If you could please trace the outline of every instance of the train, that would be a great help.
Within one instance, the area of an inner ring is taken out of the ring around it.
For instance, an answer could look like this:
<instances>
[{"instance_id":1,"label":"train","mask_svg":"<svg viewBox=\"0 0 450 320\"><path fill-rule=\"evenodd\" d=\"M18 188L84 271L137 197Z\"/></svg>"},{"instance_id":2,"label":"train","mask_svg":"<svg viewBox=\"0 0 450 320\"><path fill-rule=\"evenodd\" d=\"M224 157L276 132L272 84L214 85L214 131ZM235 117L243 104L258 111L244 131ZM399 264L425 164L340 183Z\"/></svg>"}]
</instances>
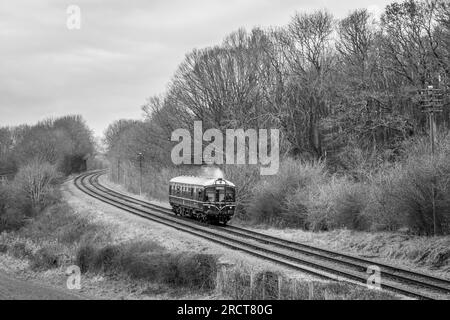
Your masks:
<instances>
[{"instance_id":1,"label":"train","mask_svg":"<svg viewBox=\"0 0 450 320\"><path fill-rule=\"evenodd\" d=\"M189 176L182 176L171 179L169 185L169 201L173 211L176 215L191 218L205 223L226 225L231 220L235 213L236 207L236 187L233 183L222 178L209 178Z\"/></svg>"}]
</instances>

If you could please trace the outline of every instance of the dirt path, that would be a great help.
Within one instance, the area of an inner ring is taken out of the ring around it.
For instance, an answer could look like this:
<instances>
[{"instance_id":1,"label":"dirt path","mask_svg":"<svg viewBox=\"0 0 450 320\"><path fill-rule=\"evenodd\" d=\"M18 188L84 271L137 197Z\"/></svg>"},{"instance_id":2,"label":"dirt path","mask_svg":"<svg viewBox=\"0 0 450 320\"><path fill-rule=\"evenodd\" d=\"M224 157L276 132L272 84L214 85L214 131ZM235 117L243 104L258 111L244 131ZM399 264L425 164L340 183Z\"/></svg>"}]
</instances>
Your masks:
<instances>
[{"instance_id":1,"label":"dirt path","mask_svg":"<svg viewBox=\"0 0 450 320\"><path fill-rule=\"evenodd\" d=\"M81 300L87 299L86 297L58 288L51 287L40 283L29 281L18 280L8 275L0 274L0 300Z\"/></svg>"}]
</instances>

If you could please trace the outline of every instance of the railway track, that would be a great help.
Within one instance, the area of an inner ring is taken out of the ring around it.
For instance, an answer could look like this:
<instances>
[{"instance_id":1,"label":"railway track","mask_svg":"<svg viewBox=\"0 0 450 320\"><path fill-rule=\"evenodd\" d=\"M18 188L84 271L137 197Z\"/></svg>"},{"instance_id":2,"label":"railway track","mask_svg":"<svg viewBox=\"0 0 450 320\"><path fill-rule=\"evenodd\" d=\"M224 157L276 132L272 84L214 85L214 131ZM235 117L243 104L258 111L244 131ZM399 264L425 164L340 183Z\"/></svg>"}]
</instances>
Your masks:
<instances>
[{"instance_id":1,"label":"railway track","mask_svg":"<svg viewBox=\"0 0 450 320\"><path fill-rule=\"evenodd\" d=\"M124 210L128 212L219 244L300 271L322 278L339 281L347 281L366 284L369 276L367 271L370 266L378 266L381 270L381 288L411 297L421 299L450 299L450 281L410 270L376 262L351 255L339 253L321 248L281 239L246 229L232 226L221 227L206 225L184 218L176 217L170 209L131 197L101 185L98 179L104 172L94 172L81 175L75 179L75 185L83 192L103 202Z\"/></svg>"}]
</instances>

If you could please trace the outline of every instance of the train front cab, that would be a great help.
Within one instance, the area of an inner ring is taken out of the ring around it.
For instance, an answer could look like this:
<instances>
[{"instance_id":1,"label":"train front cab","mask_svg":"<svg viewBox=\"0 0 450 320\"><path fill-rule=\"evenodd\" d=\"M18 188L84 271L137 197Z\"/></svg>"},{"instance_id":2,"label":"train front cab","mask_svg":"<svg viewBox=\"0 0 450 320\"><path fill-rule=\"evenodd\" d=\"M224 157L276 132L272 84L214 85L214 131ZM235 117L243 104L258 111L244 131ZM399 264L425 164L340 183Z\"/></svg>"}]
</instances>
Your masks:
<instances>
[{"instance_id":1,"label":"train front cab","mask_svg":"<svg viewBox=\"0 0 450 320\"><path fill-rule=\"evenodd\" d=\"M222 179L217 179L214 185L208 186L205 187L204 212L206 213L208 220L216 222L225 224L230 221L233 216L234 216L236 204L235 203L235 187L228 184Z\"/></svg>"}]
</instances>

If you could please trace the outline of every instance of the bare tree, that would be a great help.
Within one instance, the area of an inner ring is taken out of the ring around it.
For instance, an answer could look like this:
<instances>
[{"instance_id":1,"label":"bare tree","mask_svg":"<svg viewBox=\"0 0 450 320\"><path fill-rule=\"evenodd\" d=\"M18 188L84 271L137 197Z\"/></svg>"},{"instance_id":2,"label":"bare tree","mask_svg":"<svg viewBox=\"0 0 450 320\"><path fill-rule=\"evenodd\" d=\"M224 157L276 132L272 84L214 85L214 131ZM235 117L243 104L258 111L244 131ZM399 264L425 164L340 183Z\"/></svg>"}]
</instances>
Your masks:
<instances>
[{"instance_id":1,"label":"bare tree","mask_svg":"<svg viewBox=\"0 0 450 320\"><path fill-rule=\"evenodd\" d=\"M14 181L16 188L19 188L23 192L34 207L44 206L47 197L52 190L52 185L54 185L58 176L56 168L48 163L42 162L38 159L34 159L27 165L21 168L17 174Z\"/></svg>"}]
</instances>

